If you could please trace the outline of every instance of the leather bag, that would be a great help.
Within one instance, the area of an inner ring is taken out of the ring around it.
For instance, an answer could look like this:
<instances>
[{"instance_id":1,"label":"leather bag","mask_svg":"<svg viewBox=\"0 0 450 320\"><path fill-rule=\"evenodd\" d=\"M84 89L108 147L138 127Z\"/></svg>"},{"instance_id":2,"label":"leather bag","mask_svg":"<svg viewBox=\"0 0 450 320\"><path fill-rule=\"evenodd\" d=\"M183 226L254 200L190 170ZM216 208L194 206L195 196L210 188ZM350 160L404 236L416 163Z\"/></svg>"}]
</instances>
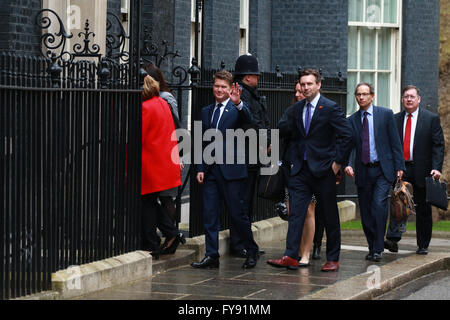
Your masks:
<instances>
[{"instance_id":1,"label":"leather bag","mask_svg":"<svg viewBox=\"0 0 450 320\"><path fill-rule=\"evenodd\" d=\"M426 186L426 202L441 209L446 211L448 209L447 190L447 182L438 180L440 179L435 179L430 176L425 178Z\"/></svg>"},{"instance_id":2,"label":"leather bag","mask_svg":"<svg viewBox=\"0 0 450 320\"><path fill-rule=\"evenodd\" d=\"M410 214L415 214L415 205L413 199L413 186L408 182L398 179L394 187L392 195L390 201L390 213L395 219L397 223L406 222Z\"/></svg>"}]
</instances>

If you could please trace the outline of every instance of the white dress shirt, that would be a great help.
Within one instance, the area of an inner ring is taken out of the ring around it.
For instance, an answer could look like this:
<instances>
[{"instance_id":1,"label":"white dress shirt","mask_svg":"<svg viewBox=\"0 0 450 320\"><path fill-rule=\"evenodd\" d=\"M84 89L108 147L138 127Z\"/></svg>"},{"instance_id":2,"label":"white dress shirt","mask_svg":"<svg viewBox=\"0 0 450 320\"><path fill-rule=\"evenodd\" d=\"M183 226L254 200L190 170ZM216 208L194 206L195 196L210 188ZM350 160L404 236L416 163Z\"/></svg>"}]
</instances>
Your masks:
<instances>
[{"instance_id":1,"label":"white dress shirt","mask_svg":"<svg viewBox=\"0 0 450 320\"><path fill-rule=\"evenodd\" d=\"M315 109L317 105L320 98L320 93L310 102L312 106L310 112L310 120L312 119L314 112ZM304 126L305 124L305 119L307 107L308 101L306 101L305 106L304 105L302 116ZM311 125L311 122L310 123Z\"/></svg>"}]
</instances>

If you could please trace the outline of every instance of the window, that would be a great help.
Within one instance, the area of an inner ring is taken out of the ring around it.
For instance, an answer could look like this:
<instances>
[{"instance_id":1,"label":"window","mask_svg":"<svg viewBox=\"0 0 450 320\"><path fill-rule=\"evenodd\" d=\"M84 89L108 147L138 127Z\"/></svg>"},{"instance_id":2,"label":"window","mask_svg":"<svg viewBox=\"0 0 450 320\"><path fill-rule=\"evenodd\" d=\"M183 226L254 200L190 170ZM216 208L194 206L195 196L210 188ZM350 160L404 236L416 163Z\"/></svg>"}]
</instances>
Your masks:
<instances>
[{"instance_id":1,"label":"window","mask_svg":"<svg viewBox=\"0 0 450 320\"><path fill-rule=\"evenodd\" d=\"M127 35L129 35L129 14L130 0L121 0L121 15L120 17L122 25ZM124 50L125 52L129 52L129 40L126 40ZM122 63L124 62L121 58L120 61Z\"/></svg>"},{"instance_id":2,"label":"window","mask_svg":"<svg viewBox=\"0 0 450 320\"><path fill-rule=\"evenodd\" d=\"M192 59L195 55L195 30L196 8L196 0L191 0L191 35L190 39L191 41L190 49L191 47L190 54L190 61L192 61ZM201 32L202 26L201 28L202 22L202 15L200 10L199 12L198 41L199 48L198 49L199 56L198 57L198 63L200 66L201 62L201 53L200 55L201 50L202 40L201 42L202 36Z\"/></svg>"},{"instance_id":3,"label":"window","mask_svg":"<svg viewBox=\"0 0 450 320\"><path fill-rule=\"evenodd\" d=\"M348 77L347 86L348 90L347 103L347 114L352 114L359 108L354 97L354 89L359 82L368 82L374 85L375 91L374 104L391 108L395 112L400 111L400 85L401 49L400 40L401 34L400 30L401 20L401 1L395 0L349 0L348 45Z\"/></svg>"},{"instance_id":4,"label":"window","mask_svg":"<svg viewBox=\"0 0 450 320\"><path fill-rule=\"evenodd\" d=\"M240 34L239 51L239 55L242 55L248 52L248 40L249 18L249 0L240 0Z\"/></svg>"}]
</instances>

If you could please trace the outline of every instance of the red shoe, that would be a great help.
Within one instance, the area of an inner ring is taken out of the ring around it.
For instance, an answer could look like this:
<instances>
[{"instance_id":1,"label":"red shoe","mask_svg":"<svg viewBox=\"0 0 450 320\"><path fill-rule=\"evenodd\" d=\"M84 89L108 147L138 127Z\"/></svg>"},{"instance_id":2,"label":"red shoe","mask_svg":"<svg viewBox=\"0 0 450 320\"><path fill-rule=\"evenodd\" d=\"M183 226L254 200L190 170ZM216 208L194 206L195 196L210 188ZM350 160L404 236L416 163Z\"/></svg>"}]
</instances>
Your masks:
<instances>
[{"instance_id":1,"label":"red shoe","mask_svg":"<svg viewBox=\"0 0 450 320\"><path fill-rule=\"evenodd\" d=\"M321 270L321 271L326 272L334 272L338 270L339 268L339 262L337 261L327 261L323 266Z\"/></svg>"},{"instance_id":2,"label":"red shoe","mask_svg":"<svg viewBox=\"0 0 450 320\"><path fill-rule=\"evenodd\" d=\"M267 263L273 266L278 267L285 267L288 269L293 270L297 270L298 268L298 261L288 256L284 256L280 259L276 260L275 259L267 260Z\"/></svg>"}]
</instances>

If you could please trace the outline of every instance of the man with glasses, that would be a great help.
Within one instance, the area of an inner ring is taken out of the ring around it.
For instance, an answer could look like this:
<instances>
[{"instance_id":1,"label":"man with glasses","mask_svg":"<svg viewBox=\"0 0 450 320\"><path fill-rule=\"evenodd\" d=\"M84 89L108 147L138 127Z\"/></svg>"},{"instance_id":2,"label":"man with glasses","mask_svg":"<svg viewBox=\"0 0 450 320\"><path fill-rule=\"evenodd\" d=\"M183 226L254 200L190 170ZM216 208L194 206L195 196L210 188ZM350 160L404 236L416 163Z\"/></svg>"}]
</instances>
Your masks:
<instances>
[{"instance_id":1,"label":"man with glasses","mask_svg":"<svg viewBox=\"0 0 450 320\"><path fill-rule=\"evenodd\" d=\"M419 89L413 85L409 85L403 89L402 96L402 103L404 110L396 114L395 118L399 135L403 145L403 154L406 166L406 170L404 179L413 185L413 195L416 206L416 220L417 254L427 255L432 233L432 214L431 205L426 202L425 177L430 175L436 179L440 179L444 157L444 148L445 142L439 116L423 108L418 108L421 101ZM398 243L401 238L401 234L405 231L406 227L405 223L398 223L391 217L388 230L386 235L385 248L392 252L398 252Z\"/></svg>"},{"instance_id":2,"label":"man with glasses","mask_svg":"<svg viewBox=\"0 0 450 320\"><path fill-rule=\"evenodd\" d=\"M396 130L393 113L390 109L372 105L375 95L373 85L363 82L355 88L355 97L360 109L349 118L353 130L354 148L345 172L348 176L355 177L358 195L362 225L368 244L369 252L364 259L376 262L381 261L384 248L384 238L388 215L388 198L391 187L397 176L401 178L405 169L405 165L403 160L401 143Z\"/></svg>"}]
</instances>

